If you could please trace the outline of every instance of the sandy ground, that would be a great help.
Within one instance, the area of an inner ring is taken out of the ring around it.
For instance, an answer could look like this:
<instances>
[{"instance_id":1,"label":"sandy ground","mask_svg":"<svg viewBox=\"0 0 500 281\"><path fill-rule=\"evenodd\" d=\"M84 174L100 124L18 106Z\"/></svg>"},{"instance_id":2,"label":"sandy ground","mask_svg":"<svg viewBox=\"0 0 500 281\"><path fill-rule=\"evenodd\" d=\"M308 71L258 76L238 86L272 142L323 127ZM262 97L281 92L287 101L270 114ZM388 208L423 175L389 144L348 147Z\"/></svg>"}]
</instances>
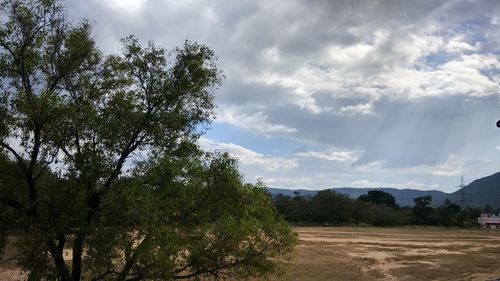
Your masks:
<instances>
[{"instance_id":1,"label":"sandy ground","mask_svg":"<svg viewBox=\"0 0 500 281\"><path fill-rule=\"evenodd\" d=\"M462 280L486 281L500 279L500 231L466 230L447 230L435 228L401 228L341 227L298 227L294 230L299 234L300 243L296 250L296 259L286 267L286 280L315 281L328 280ZM0 263L0 281L7 280L17 281L26 280L26 274L18 269L15 263L11 261ZM3 259L14 253L11 248L4 254Z\"/></svg>"}]
</instances>

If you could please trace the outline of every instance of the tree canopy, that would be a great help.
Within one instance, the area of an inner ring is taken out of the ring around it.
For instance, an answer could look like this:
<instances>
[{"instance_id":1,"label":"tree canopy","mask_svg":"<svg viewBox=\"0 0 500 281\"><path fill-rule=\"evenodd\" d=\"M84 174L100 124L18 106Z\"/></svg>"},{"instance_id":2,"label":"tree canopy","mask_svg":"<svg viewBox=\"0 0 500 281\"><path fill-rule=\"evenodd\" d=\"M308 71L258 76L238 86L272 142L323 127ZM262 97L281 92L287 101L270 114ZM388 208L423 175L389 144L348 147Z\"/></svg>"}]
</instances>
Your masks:
<instances>
[{"instance_id":1,"label":"tree canopy","mask_svg":"<svg viewBox=\"0 0 500 281\"><path fill-rule=\"evenodd\" d=\"M0 148L0 214L2 247L9 235L16 237L20 265L29 272L29 280L156 280L195 279L201 276L219 278L230 276L251 276L276 272L283 257L291 253L297 237L277 214L262 185L245 184L234 159L223 153L205 153L197 146L197 140L214 116L214 94L224 77L216 64L216 56L208 47L188 41L181 47L168 51L150 42L144 46L133 35L123 39L122 54L105 55L97 47L91 36L91 25L85 21L74 25L67 21L62 3L56 0L3 0L0 5ZM69 248L72 254L69 258L64 254Z\"/></svg>"},{"instance_id":2,"label":"tree canopy","mask_svg":"<svg viewBox=\"0 0 500 281\"><path fill-rule=\"evenodd\" d=\"M393 208L396 207L396 202L395 198L392 194L385 192L381 190L371 190L366 193L360 196L359 196L358 200L374 204L383 204Z\"/></svg>"}]
</instances>

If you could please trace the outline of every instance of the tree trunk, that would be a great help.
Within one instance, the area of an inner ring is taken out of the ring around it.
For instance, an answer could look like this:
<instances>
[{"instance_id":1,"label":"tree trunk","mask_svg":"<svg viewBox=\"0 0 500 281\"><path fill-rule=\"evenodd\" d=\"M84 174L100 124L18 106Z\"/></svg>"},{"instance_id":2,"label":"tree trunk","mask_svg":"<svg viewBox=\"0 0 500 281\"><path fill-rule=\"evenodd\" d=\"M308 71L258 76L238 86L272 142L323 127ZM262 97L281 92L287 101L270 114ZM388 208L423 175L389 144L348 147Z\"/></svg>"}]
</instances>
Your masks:
<instances>
[{"instance_id":1,"label":"tree trunk","mask_svg":"<svg viewBox=\"0 0 500 281\"><path fill-rule=\"evenodd\" d=\"M71 280L75 281L79 281L81 277L82 266L82 262L83 246L85 239L85 233L81 228L78 232L73 244L73 256L72 267Z\"/></svg>"}]
</instances>

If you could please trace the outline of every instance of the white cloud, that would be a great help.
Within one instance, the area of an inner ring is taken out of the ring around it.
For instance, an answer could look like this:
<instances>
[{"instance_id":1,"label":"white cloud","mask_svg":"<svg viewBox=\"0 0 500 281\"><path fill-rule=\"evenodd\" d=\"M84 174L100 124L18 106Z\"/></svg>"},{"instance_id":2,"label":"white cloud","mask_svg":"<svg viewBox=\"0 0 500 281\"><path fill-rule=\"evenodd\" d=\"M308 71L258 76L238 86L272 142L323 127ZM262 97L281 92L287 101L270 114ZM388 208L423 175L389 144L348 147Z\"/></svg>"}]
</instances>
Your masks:
<instances>
[{"instance_id":1,"label":"white cloud","mask_svg":"<svg viewBox=\"0 0 500 281\"><path fill-rule=\"evenodd\" d=\"M356 167L358 171L371 174L380 173L384 171L391 171L395 173L401 173L419 175L427 175L449 177L455 177L462 174L464 171L465 159L462 157L452 154L450 154L445 162L434 165L421 165L401 168L395 167L390 167L385 166L383 162L375 161L365 165L361 165Z\"/></svg>"},{"instance_id":2,"label":"white cloud","mask_svg":"<svg viewBox=\"0 0 500 281\"><path fill-rule=\"evenodd\" d=\"M368 163L369 164L355 166L355 167L358 172L365 173L377 173L384 169L384 162L380 161L375 161Z\"/></svg>"},{"instance_id":3,"label":"white cloud","mask_svg":"<svg viewBox=\"0 0 500 281\"><path fill-rule=\"evenodd\" d=\"M354 154L358 154L356 152L352 151L310 151L306 152L301 152L296 154L296 156L306 158L315 158L329 161L344 162L355 162L358 158L359 157Z\"/></svg>"},{"instance_id":4,"label":"white cloud","mask_svg":"<svg viewBox=\"0 0 500 281\"><path fill-rule=\"evenodd\" d=\"M289 90L290 95L282 97L284 101L294 104L312 114L329 113L333 108L331 104L319 102L317 98L330 92L333 99L344 98L363 98L373 102L384 96L393 100L412 101L424 98L463 95L475 97L497 95L500 91L500 56L492 54L468 53L479 51L480 44L470 45L460 36L454 37L447 41L434 35L419 35L411 34L401 38L393 38L385 33L376 34L373 44L361 43L347 47L331 46L326 48L325 56L316 62L312 60L293 65L296 70L285 74L280 69L266 68L262 73L258 73L249 81L282 87ZM346 115L372 115L376 111L371 102L341 107L338 113ZM458 55L436 65L427 65L426 57L433 54L445 54L450 51Z\"/></svg>"},{"instance_id":5,"label":"white cloud","mask_svg":"<svg viewBox=\"0 0 500 281\"><path fill-rule=\"evenodd\" d=\"M263 83L269 85L277 85L289 91L289 96L281 97L286 101L306 110L312 114L317 114L329 111L331 108L319 105L314 97L314 92L318 89L331 89L335 87L334 82L322 79L324 76L323 70L318 69L310 65L306 65L304 68L299 67L294 75L283 75L279 73L271 71L267 71L257 74L250 78L249 82L256 83Z\"/></svg>"},{"instance_id":6,"label":"white cloud","mask_svg":"<svg viewBox=\"0 0 500 281\"><path fill-rule=\"evenodd\" d=\"M471 55L463 55L456 59L445 63L441 65L435 70L423 70L402 68L391 72L387 72L380 75L378 83L384 86L385 92L392 98L407 100L421 99L427 97L437 97L457 95L465 95L474 97L478 97L492 95L497 95L500 91L499 77L500 65L499 56L488 54L475 54ZM485 75L485 71L491 71L492 78Z\"/></svg>"},{"instance_id":7,"label":"white cloud","mask_svg":"<svg viewBox=\"0 0 500 281\"><path fill-rule=\"evenodd\" d=\"M372 105L368 103L364 104L361 104L345 106L341 107L340 110L339 114L344 115L352 116L357 115L374 115L375 113Z\"/></svg>"},{"instance_id":8,"label":"white cloud","mask_svg":"<svg viewBox=\"0 0 500 281\"><path fill-rule=\"evenodd\" d=\"M296 129L288 127L283 125L275 124L270 123L267 116L262 112L260 111L249 115L245 114L233 107L234 108L225 108L219 113L217 117L216 122L227 123L242 129L261 134L266 135L288 134L296 132Z\"/></svg>"},{"instance_id":9,"label":"white cloud","mask_svg":"<svg viewBox=\"0 0 500 281\"><path fill-rule=\"evenodd\" d=\"M373 182L364 178L363 180L358 180L351 182L352 187L367 188L387 188L408 189L429 190L433 190L440 189L441 186L434 184L426 184L421 182L411 181L404 183L395 183L377 182Z\"/></svg>"},{"instance_id":10,"label":"white cloud","mask_svg":"<svg viewBox=\"0 0 500 281\"><path fill-rule=\"evenodd\" d=\"M406 182L408 183L398 185L399 187L411 189L428 190L436 190L441 188L442 187L437 184L427 184L420 182L412 181Z\"/></svg>"},{"instance_id":11,"label":"white cloud","mask_svg":"<svg viewBox=\"0 0 500 281\"><path fill-rule=\"evenodd\" d=\"M493 25L500 25L500 16L495 16L491 18L490 23Z\"/></svg>"},{"instance_id":12,"label":"white cloud","mask_svg":"<svg viewBox=\"0 0 500 281\"><path fill-rule=\"evenodd\" d=\"M267 48L262 51L262 55L265 60L270 63L279 63L281 59L280 57L280 53L279 49L275 47L270 47L272 48Z\"/></svg>"},{"instance_id":13,"label":"white cloud","mask_svg":"<svg viewBox=\"0 0 500 281\"><path fill-rule=\"evenodd\" d=\"M138 13L144 6L147 2L147 0L108 0L103 2L108 5L110 9L111 8L116 11L130 14L134 13Z\"/></svg>"},{"instance_id":14,"label":"white cloud","mask_svg":"<svg viewBox=\"0 0 500 281\"><path fill-rule=\"evenodd\" d=\"M234 156L239 160L241 165L246 166L251 166L258 167L258 169L266 171L271 171L284 170L294 168L298 166L298 161L295 159L290 159L282 157L275 157L258 153L251 150L235 144L231 143L223 143L212 140L203 137L198 141L203 149L210 151L223 151L228 153Z\"/></svg>"},{"instance_id":15,"label":"white cloud","mask_svg":"<svg viewBox=\"0 0 500 281\"><path fill-rule=\"evenodd\" d=\"M450 39L447 43L445 49L447 52L454 53L461 53L471 51L479 51L481 47L479 43L474 43L476 44L472 45L466 41L465 37L462 34L461 36L457 36Z\"/></svg>"},{"instance_id":16,"label":"white cloud","mask_svg":"<svg viewBox=\"0 0 500 281\"><path fill-rule=\"evenodd\" d=\"M383 187L385 187L383 183L372 182L368 180L364 179L360 180L356 180L352 182L351 181L351 186L355 187L366 188Z\"/></svg>"}]
</instances>

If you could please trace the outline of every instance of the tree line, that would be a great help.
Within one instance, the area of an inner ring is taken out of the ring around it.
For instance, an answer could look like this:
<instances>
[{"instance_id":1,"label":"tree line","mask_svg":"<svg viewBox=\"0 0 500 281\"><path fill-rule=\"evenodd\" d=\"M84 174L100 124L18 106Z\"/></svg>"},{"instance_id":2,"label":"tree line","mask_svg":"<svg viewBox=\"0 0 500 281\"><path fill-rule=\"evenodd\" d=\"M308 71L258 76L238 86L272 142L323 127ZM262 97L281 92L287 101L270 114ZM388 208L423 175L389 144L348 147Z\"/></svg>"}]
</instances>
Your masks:
<instances>
[{"instance_id":1,"label":"tree line","mask_svg":"<svg viewBox=\"0 0 500 281\"><path fill-rule=\"evenodd\" d=\"M405 225L419 225L453 227L478 227L477 219L483 211L493 212L492 207L478 208L467 207L463 208L447 199L443 205L436 208L431 207L432 196L421 196L414 199L415 204L412 208L408 206L402 207L397 205L394 196L389 193L379 190L372 190L356 199L351 198L347 195L330 190L323 190L312 196L304 196L297 192L292 196L280 194L272 195L272 199L276 209L289 223L298 224L348 225L398 226Z\"/></svg>"}]
</instances>

